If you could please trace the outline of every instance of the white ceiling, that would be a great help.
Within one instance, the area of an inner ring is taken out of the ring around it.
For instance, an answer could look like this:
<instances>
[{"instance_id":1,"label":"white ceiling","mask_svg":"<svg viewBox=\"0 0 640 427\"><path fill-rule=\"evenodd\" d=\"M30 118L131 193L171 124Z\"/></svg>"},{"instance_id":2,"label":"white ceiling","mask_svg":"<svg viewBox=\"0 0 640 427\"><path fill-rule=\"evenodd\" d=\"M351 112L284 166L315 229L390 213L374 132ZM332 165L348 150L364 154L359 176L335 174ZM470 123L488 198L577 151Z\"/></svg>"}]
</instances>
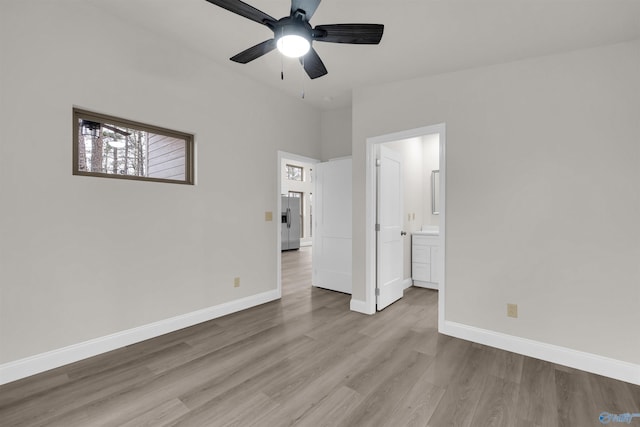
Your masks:
<instances>
[{"instance_id":1,"label":"white ceiling","mask_svg":"<svg viewBox=\"0 0 640 427\"><path fill-rule=\"evenodd\" d=\"M228 58L274 35L268 28L202 0L89 0L97 7L149 30L173 38L190 49L198 51L229 69L298 97L304 88L306 101L324 110L350 106L353 88L429 75L626 41L640 38L640 0L323 0L311 21L312 25L340 23L377 23L386 25L381 45L347 45L315 42L314 46L328 69L328 75L310 81L296 59L282 59L277 50L245 65L230 62ZM291 0L248 0L249 4L276 18L288 15ZM280 71L284 62L285 80L281 82Z\"/></svg>"}]
</instances>

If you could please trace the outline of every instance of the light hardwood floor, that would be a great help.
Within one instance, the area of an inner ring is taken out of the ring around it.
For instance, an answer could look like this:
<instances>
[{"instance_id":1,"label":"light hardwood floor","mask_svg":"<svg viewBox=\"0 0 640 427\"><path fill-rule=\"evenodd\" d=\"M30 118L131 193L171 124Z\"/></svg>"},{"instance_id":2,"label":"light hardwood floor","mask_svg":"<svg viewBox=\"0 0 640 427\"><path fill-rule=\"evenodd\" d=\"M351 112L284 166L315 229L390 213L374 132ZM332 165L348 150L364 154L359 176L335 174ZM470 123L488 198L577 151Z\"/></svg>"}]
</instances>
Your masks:
<instances>
[{"instance_id":1,"label":"light hardwood floor","mask_svg":"<svg viewBox=\"0 0 640 427\"><path fill-rule=\"evenodd\" d=\"M640 412L640 387L438 334L437 329L437 291L409 288L404 298L373 317L350 312L348 295L310 287L310 248L283 253L283 300L269 303L0 387L0 426L284 426L288 425L315 426L600 426L599 413ZM630 424L640 426L640 418Z\"/></svg>"}]
</instances>

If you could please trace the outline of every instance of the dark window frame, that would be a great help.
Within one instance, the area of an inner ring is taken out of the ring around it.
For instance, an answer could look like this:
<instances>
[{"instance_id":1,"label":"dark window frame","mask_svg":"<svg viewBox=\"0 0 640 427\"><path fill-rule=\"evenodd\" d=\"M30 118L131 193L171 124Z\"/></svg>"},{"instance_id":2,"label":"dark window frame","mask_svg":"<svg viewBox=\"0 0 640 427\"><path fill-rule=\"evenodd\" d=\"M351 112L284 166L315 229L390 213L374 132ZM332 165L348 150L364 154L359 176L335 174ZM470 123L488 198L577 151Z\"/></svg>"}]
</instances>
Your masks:
<instances>
[{"instance_id":1,"label":"dark window frame","mask_svg":"<svg viewBox=\"0 0 640 427\"><path fill-rule=\"evenodd\" d=\"M179 184L194 185L195 181L194 135L117 117L94 112L74 107L72 111L72 130L73 136L72 143L73 147L72 164L72 175L143 181L158 182ZM180 180L130 175L97 172L83 171L79 169L79 121L82 119L102 123L106 123L127 128L130 128L159 135L180 139L185 141L185 180Z\"/></svg>"}]
</instances>

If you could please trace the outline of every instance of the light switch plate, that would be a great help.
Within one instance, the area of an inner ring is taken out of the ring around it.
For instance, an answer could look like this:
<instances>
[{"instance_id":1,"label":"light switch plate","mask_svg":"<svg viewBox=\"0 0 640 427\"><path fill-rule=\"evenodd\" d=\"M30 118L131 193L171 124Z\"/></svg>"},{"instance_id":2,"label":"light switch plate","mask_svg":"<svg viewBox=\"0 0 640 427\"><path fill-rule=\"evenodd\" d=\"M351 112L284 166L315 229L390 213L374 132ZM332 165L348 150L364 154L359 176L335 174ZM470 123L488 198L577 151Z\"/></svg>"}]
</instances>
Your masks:
<instances>
[{"instance_id":1,"label":"light switch plate","mask_svg":"<svg viewBox=\"0 0 640 427\"><path fill-rule=\"evenodd\" d=\"M517 318L518 316L518 309L517 304L507 304L507 315L508 317Z\"/></svg>"},{"instance_id":2,"label":"light switch plate","mask_svg":"<svg viewBox=\"0 0 640 427\"><path fill-rule=\"evenodd\" d=\"M270 211L266 211L265 214L265 221L267 221L268 222L273 220L273 213Z\"/></svg>"}]
</instances>

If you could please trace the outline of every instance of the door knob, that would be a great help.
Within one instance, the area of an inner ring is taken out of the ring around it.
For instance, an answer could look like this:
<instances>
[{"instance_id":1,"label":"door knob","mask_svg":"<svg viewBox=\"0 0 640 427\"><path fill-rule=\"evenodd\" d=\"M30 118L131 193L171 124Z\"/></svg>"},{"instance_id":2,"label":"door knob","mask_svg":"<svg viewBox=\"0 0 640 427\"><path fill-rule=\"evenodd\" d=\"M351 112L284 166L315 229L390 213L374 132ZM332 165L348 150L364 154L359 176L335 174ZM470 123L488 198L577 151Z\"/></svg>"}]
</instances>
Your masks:
<instances>
[{"instance_id":1,"label":"door knob","mask_svg":"<svg viewBox=\"0 0 640 427\"><path fill-rule=\"evenodd\" d=\"M407 233L405 231L401 231L401 236L405 236Z\"/></svg>"}]
</instances>

